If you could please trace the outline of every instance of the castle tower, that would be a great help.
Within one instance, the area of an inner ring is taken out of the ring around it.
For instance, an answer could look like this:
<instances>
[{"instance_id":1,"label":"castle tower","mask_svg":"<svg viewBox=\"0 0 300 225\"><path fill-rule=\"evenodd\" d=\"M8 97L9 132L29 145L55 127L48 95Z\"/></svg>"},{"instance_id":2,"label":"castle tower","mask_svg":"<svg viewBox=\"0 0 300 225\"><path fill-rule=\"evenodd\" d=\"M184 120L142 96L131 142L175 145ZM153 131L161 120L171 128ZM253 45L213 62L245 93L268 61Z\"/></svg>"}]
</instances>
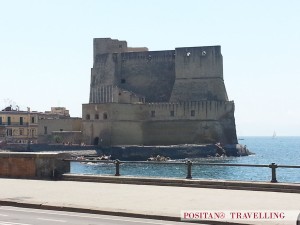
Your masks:
<instances>
[{"instance_id":1,"label":"castle tower","mask_svg":"<svg viewBox=\"0 0 300 225\"><path fill-rule=\"evenodd\" d=\"M173 102L194 101L207 100L228 101L227 95L223 78L223 65L221 51L221 46L210 46L208 47L176 48L175 69L175 82L170 101Z\"/></svg>"},{"instance_id":2,"label":"castle tower","mask_svg":"<svg viewBox=\"0 0 300 225\"><path fill-rule=\"evenodd\" d=\"M118 92L118 87L125 89L128 85L128 81L125 85L125 78L121 76L127 72L128 62L131 58L131 54L136 54L140 53L148 56L148 49L144 47L128 47L127 42L109 38L95 38L93 44L93 60L94 58L93 67L91 70L90 97L89 103L106 103L113 102L116 100L114 97L115 92ZM136 64L142 67L141 62L144 61L138 58ZM129 64L129 66L135 66ZM142 75L140 72L138 75Z\"/></svg>"}]
</instances>

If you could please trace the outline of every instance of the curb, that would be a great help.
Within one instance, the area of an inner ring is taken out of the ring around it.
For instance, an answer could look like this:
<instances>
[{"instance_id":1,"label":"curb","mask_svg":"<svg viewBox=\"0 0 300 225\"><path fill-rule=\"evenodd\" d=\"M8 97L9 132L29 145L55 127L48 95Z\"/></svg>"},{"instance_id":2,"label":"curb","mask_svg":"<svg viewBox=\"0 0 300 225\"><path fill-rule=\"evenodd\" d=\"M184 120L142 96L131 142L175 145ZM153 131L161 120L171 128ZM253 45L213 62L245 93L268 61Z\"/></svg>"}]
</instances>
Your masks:
<instances>
[{"instance_id":1,"label":"curb","mask_svg":"<svg viewBox=\"0 0 300 225\"><path fill-rule=\"evenodd\" d=\"M178 217L167 216L157 215L151 215L135 213L121 212L113 211L97 210L93 209L79 208L72 207L56 206L39 204L27 203L16 202L10 201L6 201L0 200L0 206L7 206L25 208L48 210L63 211L68 212L85 213L103 215L115 216L126 217L134 218L147 219L159 220L168 221L182 222L189 223L203 224L203 223L211 225L231 225L229 224L236 225L250 225L252 224L244 223L239 223L227 222L219 221L207 220L187 221L183 221Z\"/></svg>"},{"instance_id":2,"label":"curb","mask_svg":"<svg viewBox=\"0 0 300 225\"><path fill-rule=\"evenodd\" d=\"M180 187L205 188L236 190L259 191L275 192L292 193L300 193L300 184L278 183L256 182L232 181L208 180L179 179L169 178L159 178L137 177L128 177L92 175L69 174L65 174L62 176L62 180L67 181L89 182L110 183L128 184L143 185L169 186Z\"/></svg>"}]
</instances>

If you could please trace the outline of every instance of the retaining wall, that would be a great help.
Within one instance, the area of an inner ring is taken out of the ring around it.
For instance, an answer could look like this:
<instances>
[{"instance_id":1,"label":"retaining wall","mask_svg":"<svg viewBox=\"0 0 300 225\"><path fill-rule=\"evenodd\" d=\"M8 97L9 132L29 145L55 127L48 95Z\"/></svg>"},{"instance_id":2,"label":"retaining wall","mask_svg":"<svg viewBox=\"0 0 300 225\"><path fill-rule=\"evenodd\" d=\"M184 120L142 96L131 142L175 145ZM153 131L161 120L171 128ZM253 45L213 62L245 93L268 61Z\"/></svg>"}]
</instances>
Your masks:
<instances>
[{"instance_id":1,"label":"retaining wall","mask_svg":"<svg viewBox=\"0 0 300 225\"><path fill-rule=\"evenodd\" d=\"M64 153L0 153L0 177L19 178L49 179L55 179L60 177L64 173L70 172L70 162L64 161L62 160L69 157L69 155Z\"/></svg>"}]
</instances>

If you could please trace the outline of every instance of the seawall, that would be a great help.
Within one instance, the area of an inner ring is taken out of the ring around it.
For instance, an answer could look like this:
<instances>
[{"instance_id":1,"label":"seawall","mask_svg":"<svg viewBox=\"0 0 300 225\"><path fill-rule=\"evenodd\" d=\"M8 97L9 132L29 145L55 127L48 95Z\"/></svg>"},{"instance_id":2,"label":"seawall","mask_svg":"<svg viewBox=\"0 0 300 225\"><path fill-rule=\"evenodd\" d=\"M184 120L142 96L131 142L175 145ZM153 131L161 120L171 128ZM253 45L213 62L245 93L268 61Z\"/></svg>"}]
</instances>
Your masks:
<instances>
[{"instance_id":1,"label":"seawall","mask_svg":"<svg viewBox=\"0 0 300 225\"><path fill-rule=\"evenodd\" d=\"M227 156L245 156L251 154L248 149L246 149L241 145L228 145L221 147L217 145L213 144L201 145L184 145L162 146L114 146L110 147L92 146L66 145L58 145L36 144L31 144L29 150L27 145L22 145L19 144L15 145L8 145L4 148L9 151L22 152L30 151L31 152L70 152L71 154L82 155L111 155L111 159L127 160L134 161L134 160L143 161L147 160L150 157L159 155L173 159L198 158L205 157L209 157L222 156L223 154Z\"/></svg>"}]
</instances>

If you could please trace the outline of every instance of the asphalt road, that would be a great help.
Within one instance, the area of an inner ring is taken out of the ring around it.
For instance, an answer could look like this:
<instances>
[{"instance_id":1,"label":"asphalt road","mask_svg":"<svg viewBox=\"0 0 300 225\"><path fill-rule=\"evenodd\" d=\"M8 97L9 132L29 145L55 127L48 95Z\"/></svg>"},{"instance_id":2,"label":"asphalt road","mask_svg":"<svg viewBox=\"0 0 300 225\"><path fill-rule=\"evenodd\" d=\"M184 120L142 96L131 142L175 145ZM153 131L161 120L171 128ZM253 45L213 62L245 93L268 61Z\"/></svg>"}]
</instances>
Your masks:
<instances>
[{"instance_id":1,"label":"asphalt road","mask_svg":"<svg viewBox=\"0 0 300 225\"><path fill-rule=\"evenodd\" d=\"M191 223L176 222L168 221L155 220L124 217L102 215L82 213L78 213L59 211L34 209L13 207L4 206L0 206L0 225L64 225L120 225L135 225L139 224L150 225L186 225Z\"/></svg>"}]
</instances>

